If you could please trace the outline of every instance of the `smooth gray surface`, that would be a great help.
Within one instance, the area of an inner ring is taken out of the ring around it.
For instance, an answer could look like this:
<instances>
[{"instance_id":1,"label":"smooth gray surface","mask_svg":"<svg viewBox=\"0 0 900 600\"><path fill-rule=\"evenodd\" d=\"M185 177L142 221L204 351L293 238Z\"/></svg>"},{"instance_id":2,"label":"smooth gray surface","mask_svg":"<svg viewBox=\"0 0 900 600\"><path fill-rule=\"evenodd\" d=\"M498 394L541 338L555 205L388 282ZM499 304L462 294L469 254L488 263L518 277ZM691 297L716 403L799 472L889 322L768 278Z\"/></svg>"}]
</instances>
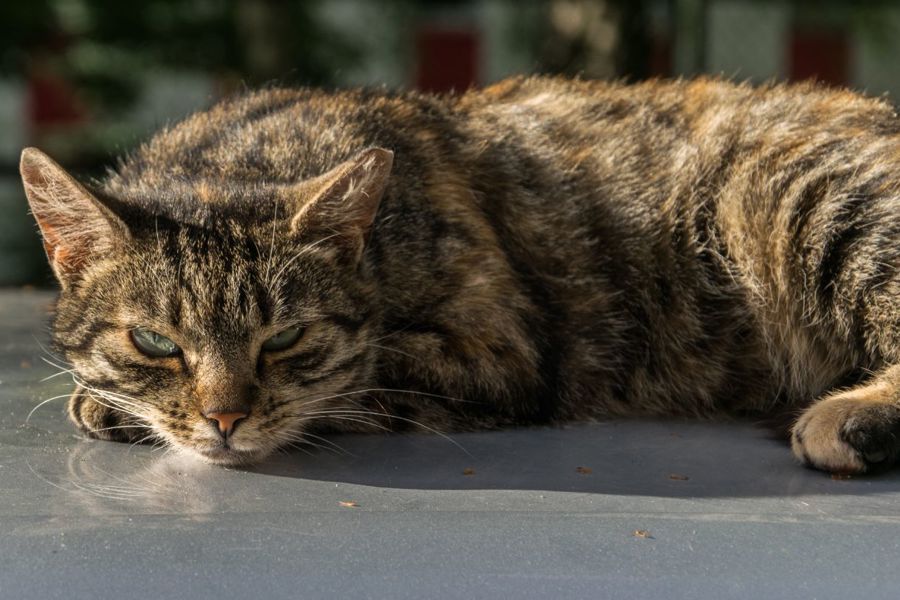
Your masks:
<instances>
[{"instance_id":1,"label":"smooth gray surface","mask_svg":"<svg viewBox=\"0 0 900 600\"><path fill-rule=\"evenodd\" d=\"M225 470L148 448L81 439L64 419L64 396L27 415L40 401L70 391L64 376L41 381L57 371L42 361L46 315L50 294L0 291L0 598L426 598L495 598L618 597L643 598L897 598L900 590L900 472L876 478L838 480L797 466L784 444L748 424L629 422L451 436L464 450L436 435L332 437L345 451L282 455L252 471ZM651 538L634 537L635 530L647 530Z\"/></svg>"}]
</instances>

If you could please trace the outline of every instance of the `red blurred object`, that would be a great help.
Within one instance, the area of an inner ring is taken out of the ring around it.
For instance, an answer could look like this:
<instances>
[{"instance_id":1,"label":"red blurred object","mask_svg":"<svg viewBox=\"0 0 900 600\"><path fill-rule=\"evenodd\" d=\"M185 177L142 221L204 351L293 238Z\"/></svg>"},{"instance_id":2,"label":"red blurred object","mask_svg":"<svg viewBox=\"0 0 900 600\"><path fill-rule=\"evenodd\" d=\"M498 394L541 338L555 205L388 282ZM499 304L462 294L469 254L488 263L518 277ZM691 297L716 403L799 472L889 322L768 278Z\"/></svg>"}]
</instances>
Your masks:
<instances>
[{"instance_id":1,"label":"red blurred object","mask_svg":"<svg viewBox=\"0 0 900 600\"><path fill-rule=\"evenodd\" d=\"M843 31L829 31L795 30L792 35L790 46L790 78L794 80L815 79L824 83L839 86L849 85L849 58L850 46L847 34Z\"/></svg>"},{"instance_id":2,"label":"red blurred object","mask_svg":"<svg viewBox=\"0 0 900 600\"><path fill-rule=\"evenodd\" d=\"M83 122L86 118L86 110L80 102L74 89L66 80L51 73L33 74L28 80L27 85L29 120L32 125L37 127L76 124Z\"/></svg>"},{"instance_id":3,"label":"red blurred object","mask_svg":"<svg viewBox=\"0 0 900 600\"><path fill-rule=\"evenodd\" d=\"M672 42L670 37L660 32L655 32L651 35L648 62L648 77L662 77L671 76L672 72Z\"/></svg>"},{"instance_id":4,"label":"red blurred object","mask_svg":"<svg viewBox=\"0 0 900 600\"><path fill-rule=\"evenodd\" d=\"M480 41L478 33L473 30L456 28L452 29L433 26L426 26L419 30L416 41L418 56L418 64L415 82L419 90L433 92L463 91L477 84L479 79L479 51Z\"/></svg>"}]
</instances>

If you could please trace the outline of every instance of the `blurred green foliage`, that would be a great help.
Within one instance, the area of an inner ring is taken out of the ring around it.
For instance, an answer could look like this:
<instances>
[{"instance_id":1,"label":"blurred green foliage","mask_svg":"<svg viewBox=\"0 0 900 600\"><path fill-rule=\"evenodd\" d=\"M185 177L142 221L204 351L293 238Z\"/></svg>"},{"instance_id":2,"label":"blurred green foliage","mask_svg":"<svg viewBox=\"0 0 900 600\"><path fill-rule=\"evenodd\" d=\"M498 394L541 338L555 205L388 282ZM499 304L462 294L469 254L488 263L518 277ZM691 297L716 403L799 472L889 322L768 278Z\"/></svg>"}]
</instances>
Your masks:
<instances>
[{"instance_id":1,"label":"blurred green foliage","mask_svg":"<svg viewBox=\"0 0 900 600\"><path fill-rule=\"evenodd\" d=\"M361 51L346 36L314 19L314 2L291 2L275 0L143 0L135 3L118 0L32 0L0 3L0 75L24 74L35 56L52 57L60 69L94 104L113 109L129 105L138 93L140 73L153 68L194 69L237 80L251 87L276 78L283 83L329 84L333 73L342 66L353 62Z\"/></svg>"}]
</instances>

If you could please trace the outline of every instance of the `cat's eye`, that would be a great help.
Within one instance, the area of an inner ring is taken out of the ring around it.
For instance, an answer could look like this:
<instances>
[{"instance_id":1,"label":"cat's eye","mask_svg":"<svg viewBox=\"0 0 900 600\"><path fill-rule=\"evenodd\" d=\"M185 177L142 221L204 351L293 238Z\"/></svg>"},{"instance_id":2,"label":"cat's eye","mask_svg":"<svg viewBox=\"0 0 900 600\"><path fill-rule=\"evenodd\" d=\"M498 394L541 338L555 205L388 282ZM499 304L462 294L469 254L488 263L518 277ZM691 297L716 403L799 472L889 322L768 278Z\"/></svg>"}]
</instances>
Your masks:
<instances>
[{"instance_id":1,"label":"cat's eye","mask_svg":"<svg viewBox=\"0 0 900 600\"><path fill-rule=\"evenodd\" d=\"M140 327L131 330L131 338L134 344L141 352L150 357L159 358L173 356L180 352L180 348L170 339L156 332L146 328Z\"/></svg>"},{"instance_id":2,"label":"cat's eye","mask_svg":"<svg viewBox=\"0 0 900 600\"><path fill-rule=\"evenodd\" d=\"M262 349L266 351L278 351L287 349L296 343L301 336L303 331L301 327L297 326L286 329L270 337L262 343Z\"/></svg>"}]
</instances>

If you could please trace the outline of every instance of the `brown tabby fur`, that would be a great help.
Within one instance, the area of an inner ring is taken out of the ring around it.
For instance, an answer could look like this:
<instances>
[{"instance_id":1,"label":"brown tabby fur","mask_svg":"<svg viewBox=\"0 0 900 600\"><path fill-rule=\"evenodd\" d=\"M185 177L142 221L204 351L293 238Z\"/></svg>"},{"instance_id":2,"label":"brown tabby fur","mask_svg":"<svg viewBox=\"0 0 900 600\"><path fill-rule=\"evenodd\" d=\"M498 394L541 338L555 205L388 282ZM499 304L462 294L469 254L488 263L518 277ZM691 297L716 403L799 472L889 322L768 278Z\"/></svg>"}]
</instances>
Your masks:
<instances>
[{"instance_id":1,"label":"brown tabby fur","mask_svg":"<svg viewBox=\"0 0 900 600\"><path fill-rule=\"evenodd\" d=\"M519 77L459 97L373 91L266 90L222 103L160 133L123 162L91 195L34 149L23 153L22 176L62 288L54 328L56 344L73 365L79 385L69 405L74 423L92 435L120 440L155 436L224 464L258 460L282 444L315 440L319 428L367 430L416 426L443 431L631 415L801 414L793 429L793 450L804 462L826 470L861 471L895 463L900 453L900 123L890 104L814 85L753 87L712 80L621 84ZM173 339L183 350L178 356L154 360L137 352L127 332L145 326ZM260 352L261 340L296 323L306 328L300 342L284 352ZM248 412L226 443L203 413L212 410Z\"/></svg>"}]
</instances>

